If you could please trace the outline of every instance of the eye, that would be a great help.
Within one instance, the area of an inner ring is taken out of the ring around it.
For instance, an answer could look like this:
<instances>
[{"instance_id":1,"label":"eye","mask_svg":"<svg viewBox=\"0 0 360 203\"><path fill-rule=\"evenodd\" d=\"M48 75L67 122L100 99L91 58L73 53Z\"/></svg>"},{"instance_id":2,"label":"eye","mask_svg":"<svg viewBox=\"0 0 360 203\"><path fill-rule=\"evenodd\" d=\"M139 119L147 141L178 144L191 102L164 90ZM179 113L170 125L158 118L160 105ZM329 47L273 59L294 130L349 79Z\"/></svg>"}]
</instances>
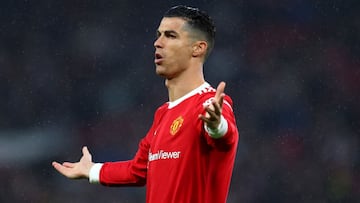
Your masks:
<instances>
[{"instance_id":1,"label":"eye","mask_svg":"<svg viewBox=\"0 0 360 203\"><path fill-rule=\"evenodd\" d=\"M158 39L161 35L160 31L159 33L158 31L155 36L155 39Z\"/></svg>"},{"instance_id":2,"label":"eye","mask_svg":"<svg viewBox=\"0 0 360 203\"><path fill-rule=\"evenodd\" d=\"M171 38L172 39L177 38L177 34L173 31L167 31L164 33L167 38Z\"/></svg>"}]
</instances>

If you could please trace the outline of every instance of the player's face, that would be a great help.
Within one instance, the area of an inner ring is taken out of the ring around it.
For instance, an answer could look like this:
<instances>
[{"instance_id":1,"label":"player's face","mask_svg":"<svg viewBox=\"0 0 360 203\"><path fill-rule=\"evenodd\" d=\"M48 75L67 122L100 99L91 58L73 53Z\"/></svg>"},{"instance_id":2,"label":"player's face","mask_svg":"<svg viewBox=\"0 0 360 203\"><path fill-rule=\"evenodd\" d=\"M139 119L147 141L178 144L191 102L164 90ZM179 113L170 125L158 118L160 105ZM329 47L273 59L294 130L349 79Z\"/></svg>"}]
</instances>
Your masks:
<instances>
[{"instance_id":1,"label":"player's face","mask_svg":"<svg viewBox=\"0 0 360 203\"><path fill-rule=\"evenodd\" d=\"M157 31L157 38L154 43L155 49L155 57L154 61L156 66L156 73L161 76L163 76L168 79L176 77L188 68L192 55L192 46L188 31L183 29L186 21L180 18L174 17L166 17L162 19L162 20Z\"/></svg>"}]
</instances>

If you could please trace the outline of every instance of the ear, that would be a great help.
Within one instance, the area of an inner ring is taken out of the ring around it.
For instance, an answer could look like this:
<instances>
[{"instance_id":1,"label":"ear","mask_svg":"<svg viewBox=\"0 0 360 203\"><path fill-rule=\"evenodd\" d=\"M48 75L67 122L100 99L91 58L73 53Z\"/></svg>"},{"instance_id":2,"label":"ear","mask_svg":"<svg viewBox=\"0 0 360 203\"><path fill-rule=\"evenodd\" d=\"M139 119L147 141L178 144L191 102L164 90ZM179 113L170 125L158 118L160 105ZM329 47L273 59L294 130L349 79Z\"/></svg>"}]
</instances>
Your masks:
<instances>
[{"instance_id":1,"label":"ear","mask_svg":"<svg viewBox=\"0 0 360 203\"><path fill-rule=\"evenodd\" d=\"M205 56L207 50L207 46L208 46L206 41L196 41L193 45L193 51L192 56L195 57L200 57Z\"/></svg>"}]
</instances>

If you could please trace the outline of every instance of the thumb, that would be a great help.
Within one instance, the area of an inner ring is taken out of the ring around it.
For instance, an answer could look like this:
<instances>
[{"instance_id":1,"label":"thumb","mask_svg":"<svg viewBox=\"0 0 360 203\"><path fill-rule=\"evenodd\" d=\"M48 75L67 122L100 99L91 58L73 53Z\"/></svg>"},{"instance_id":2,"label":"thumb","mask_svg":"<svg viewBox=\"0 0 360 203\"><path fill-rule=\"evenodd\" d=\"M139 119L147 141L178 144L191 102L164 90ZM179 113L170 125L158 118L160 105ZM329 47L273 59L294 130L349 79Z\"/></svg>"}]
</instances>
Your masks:
<instances>
[{"instance_id":1,"label":"thumb","mask_svg":"<svg viewBox=\"0 0 360 203\"><path fill-rule=\"evenodd\" d=\"M83 156L87 158L88 160L92 161L92 156L89 151L87 146L84 146L82 149Z\"/></svg>"}]
</instances>

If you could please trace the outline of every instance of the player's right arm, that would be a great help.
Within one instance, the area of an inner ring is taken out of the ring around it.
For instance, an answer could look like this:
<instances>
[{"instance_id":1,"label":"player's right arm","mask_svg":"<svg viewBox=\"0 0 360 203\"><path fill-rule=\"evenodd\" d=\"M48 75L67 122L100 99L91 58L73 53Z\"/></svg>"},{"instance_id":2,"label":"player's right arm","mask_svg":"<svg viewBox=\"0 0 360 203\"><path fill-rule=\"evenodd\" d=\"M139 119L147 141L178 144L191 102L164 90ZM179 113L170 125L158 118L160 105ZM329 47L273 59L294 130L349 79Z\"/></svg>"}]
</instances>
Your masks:
<instances>
[{"instance_id":1,"label":"player's right arm","mask_svg":"<svg viewBox=\"0 0 360 203\"><path fill-rule=\"evenodd\" d=\"M146 136L140 141L138 149L133 159L128 161L109 162L102 164L95 164L91 169L89 177L89 181L93 183L100 183L107 186L142 186L146 184L147 171L148 163L148 157L150 148L150 144L153 137L158 124L160 121L164 111L162 110L166 108L165 104L156 111L152 125Z\"/></svg>"},{"instance_id":2,"label":"player's right arm","mask_svg":"<svg viewBox=\"0 0 360 203\"><path fill-rule=\"evenodd\" d=\"M92 157L88 150L88 148L84 146L82 150L83 155L79 161L74 163L70 162L65 162L61 164L54 161L52 164L55 169L60 173L68 178L73 179L88 179L92 183L100 183L107 186L141 186L146 184L146 178L148 157L149 143L146 137L141 140L138 150L135 156L132 160L126 161L111 162L101 163L96 163L92 162Z\"/></svg>"},{"instance_id":3,"label":"player's right arm","mask_svg":"<svg viewBox=\"0 0 360 203\"><path fill-rule=\"evenodd\" d=\"M55 162L52 163L53 167L60 173L69 178L74 179L87 178L92 183L100 183L104 185L111 186L126 186L133 185L140 186L145 185L146 181L148 161L148 157L150 146L151 140L154 134L157 123L161 120L162 114L161 106L156 112L152 126L145 137L141 141L139 144L139 147L136 154L132 160L124 161L100 163L96 163L92 162L91 155L88 150L87 147L83 147L83 155L79 161L74 163L69 162L65 162L62 164Z\"/></svg>"},{"instance_id":4,"label":"player's right arm","mask_svg":"<svg viewBox=\"0 0 360 203\"><path fill-rule=\"evenodd\" d=\"M91 169L89 176L89 181L92 183L100 183L106 186L142 186L146 184L147 167L148 161L149 144L148 139L148 135L140 141L138 151L137 151L135 156L132 160L124 161L111 162L107 162L103 164L95 164Z\"/></svg>"}]
</instances>

